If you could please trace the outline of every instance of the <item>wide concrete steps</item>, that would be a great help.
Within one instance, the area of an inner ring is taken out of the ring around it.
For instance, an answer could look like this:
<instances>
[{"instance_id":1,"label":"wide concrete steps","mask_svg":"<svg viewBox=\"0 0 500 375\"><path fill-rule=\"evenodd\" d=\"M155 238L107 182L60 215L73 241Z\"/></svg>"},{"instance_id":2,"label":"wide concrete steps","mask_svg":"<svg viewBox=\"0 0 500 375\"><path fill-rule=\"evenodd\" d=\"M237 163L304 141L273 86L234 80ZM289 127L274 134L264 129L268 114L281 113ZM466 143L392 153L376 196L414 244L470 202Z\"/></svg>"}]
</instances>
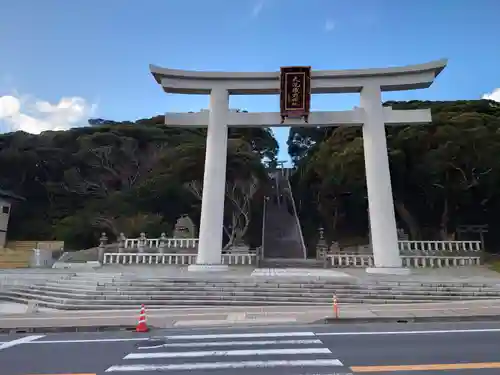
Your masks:
<instances>
[{"instance_id":1,"label":"wide concrete steps","mask_svg":"<svg viewBox=\"0 0 500 375\"><path fill-rule=\"evenodd\" d=\"M69 310L90 310L135 308L144 302L150 308L162 308L178 306L203 307L210 306L255 306L278 305L331 305L334 293L341 303L369 303L390 304L466 300L500 299L500 287L478 283L420 283L416 282L374 281L359 283L355 282L319 280L310 280L243 279L239 280L227 279L210 280L171 278L140 278L127 275L107 275L78 274L31 284L10 285L0 291L0 299L25 303L35 299L41 306Z\"/></svg>"},{"instance_id":2,"label":"wide concrete steps","mask_svg":"<svg viewBox=\"0 0 500 375\"><path fill-rule=\"evenodd\" d=\"M295 291L316 290L333 292L345 289L354 291L365 290L383 291L408 290L443 291L448 293L469 291L486 292L500 292L500 286L477 283L432 283L381 281L373 281L361 283L341 281L309 280L286 280L282 281L270 280L216 280L170 279L161 278L155 279L132 279L116 278L111 280L91 280L83 279L55 280L44 283L45 286L63 287L75 289L85 289L90 287L99 290L137 290L142 292L150 290L180 291L192 289L196 290L213 288L222 290L233 289L272 289L278 291L291 290Z\"/></svg>"},{"instance_id":3,"label":"wide concrete steps","mask_svg":"<svg viewBox=\"0 0 500 375\"><path fill-rule=\"evenodd\" d=\"M7 295L0 292L0 298L15 302L26 303L30 300L36 300L40 306L54 308L62 310L96 310L107 309L114 310L135 308L141 304L146 303L149 309L156 308L164 308L184 306L195 307L205 307L210 306L214 307L227 306L310 306L312 302L305 302L301 299L275 298L268 300L249 298L219 297L211 299L203 298L197 298L191 299L184 296L168 297L164 300L156 298L152 299L141 298L135 299L120 299L90 300L81 296L74 296L70 299L22 292L11 292ZM342 303L368 303L373 304L400 303L405 304L409 303L430 302L430 299L397 299L389 301L378 298L364 298L363 301L353 298L343 298ZM325 302L315 301L313 305L331 305L331 299Z\"/></svg>"},{"instance_id":4,"label":"wide concrete steps","mask_svg":"<svg viewBox=\"0 0 500 375\"><path fill-rule=\"evenodd\" d=\"M150 295L170 293L183 293L187 294L191 293L198 294L202 292L205 294L226 292L235 294L240 292L263 293L269 293L274 295L291 294L302 294L321 295L325 294L331 297L333 295L365 293L366 294L379 294L386 293L395 294L397 293L409 295L414 294L437 295L448 295L495 296L499 294L496 290L485 289L465 288L461 290L449 288L440 288L431 290L423 288L400 288L396 289L386 288L351 288L347 285L340 288L304 288L292 287L288 288L267 286L249 287L229 286L231 287L209 286L200 287L192 286L183 288L178 286L166 287L164 286L156 288L152 287L136 287L132 286L117 288L118 287L90 286L81 286L74 288L70 288L53 283L44 285L36 286L31 287L48 291L54 291L69 290L75 293L84 293L105 295L115 293L133 295L133 294L144 295Z\"/></svg>"}]
</instances>

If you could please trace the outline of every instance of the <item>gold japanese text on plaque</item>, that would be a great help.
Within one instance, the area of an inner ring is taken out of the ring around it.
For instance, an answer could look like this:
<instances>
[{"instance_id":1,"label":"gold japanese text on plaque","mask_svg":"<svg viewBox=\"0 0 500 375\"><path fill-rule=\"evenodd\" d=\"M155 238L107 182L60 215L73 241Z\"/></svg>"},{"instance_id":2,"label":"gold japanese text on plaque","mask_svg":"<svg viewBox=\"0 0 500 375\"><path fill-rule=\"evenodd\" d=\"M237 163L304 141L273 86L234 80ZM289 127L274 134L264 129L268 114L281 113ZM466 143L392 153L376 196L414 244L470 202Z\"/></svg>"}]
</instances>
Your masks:
<instances>
[{"instance_id":1,"label":"gold japanese text on plaque","mask_svg":"<svg viewBox=\"0 0 500 375\"><path fill-rule=\"evenodd\" d=\"M307 124L310 110L310 89L311 67L281 67L280 78L280 95L281 117L281 123L283 123L286 117L303 118Z\"/></svg>"}]
</instances>

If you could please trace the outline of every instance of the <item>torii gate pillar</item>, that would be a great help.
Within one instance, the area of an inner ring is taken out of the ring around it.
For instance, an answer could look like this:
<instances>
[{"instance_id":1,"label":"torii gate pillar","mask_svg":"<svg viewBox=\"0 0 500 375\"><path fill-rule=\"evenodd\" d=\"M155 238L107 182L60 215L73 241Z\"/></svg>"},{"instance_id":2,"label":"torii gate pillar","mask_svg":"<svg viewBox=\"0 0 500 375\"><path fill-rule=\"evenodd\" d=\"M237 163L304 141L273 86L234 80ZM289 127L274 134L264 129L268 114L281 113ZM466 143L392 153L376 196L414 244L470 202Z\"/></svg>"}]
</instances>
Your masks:
<instances>
[{"instance_id":1,"label":"torii gate pillar","mask_svg":"<svg viewBox=\"0 0 500 375\"><path fill-rule=\"evenodd\" d=\"M407 269L403 268L398 246L397 228L395 218L392 189L387 148L385 125L380 86L372 85L364 86L360 94L360 104L365 113L365 120L362 128L366 178L367 186L371 243L375 266L366 270L370 273L408 273Z\"/></svg>"},{"instance_id":2,"label":"torii gate pillar","mask_svg":"<svg viewBox=\"0 0 500 375\"><path fill-rule=\"evenodd\" d=\"M227 265L221 265L221 255L223 239L223 225L225 197L227 154L228 133L227 118L229 107L229 95L227 89L221 88L213 88L210 95L209 119L208 124L202 199L201 215L198 248L197 263L188 267L189 271L220 270L227 270Z\"/></svg>"},{"instance_id":3,"label":"torii gate pillar","mask_svg":"<svg viewBox=\"0 0 500 375\"><path fill-rule=\"evenodd\" d=\"M308 125L297 119L289 118L281 125L281 113L237 113L229 111L229 94L280 94L280 72L252 72L248 73L224 72L204 72L175 70L149 66L157 82L169 93L200 94L210 95L210 112L166 114L166 124L171 126L208 127L200 229L200 238L196 265L191 265L189 270L225 270L227 266L222 265L222 237L224 208L228 126L252 127L289 126L362 126L372 248L375 266L367 269L368 273L395 274L409 274L409 269L403 268L399 251L386 140L385 125L425 124L431 122L431 110L394 110L382 107L381 92L427 88L448 63L445 59L424 64L392 68L334 71L315 71L311 72L310 87L311 93L360 93L360 107L350 111L328 112L312 112L308 117Z\"/></svg>"}]
</instances>

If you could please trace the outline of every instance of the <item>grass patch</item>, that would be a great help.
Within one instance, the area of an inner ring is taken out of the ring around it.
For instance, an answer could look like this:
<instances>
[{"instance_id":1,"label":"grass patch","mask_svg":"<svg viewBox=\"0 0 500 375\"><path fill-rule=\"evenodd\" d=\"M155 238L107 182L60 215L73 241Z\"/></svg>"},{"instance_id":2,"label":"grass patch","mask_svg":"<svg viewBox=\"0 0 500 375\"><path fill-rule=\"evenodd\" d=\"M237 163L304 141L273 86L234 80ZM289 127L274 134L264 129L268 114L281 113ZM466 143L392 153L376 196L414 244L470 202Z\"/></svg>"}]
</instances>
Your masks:
<instances>
[{"instance_id":1,"label":"grass patch","mask_svg":"<svg viewBox=\"0 0 500 375\"><path fill-rule=\"evenodd\" d=\"M490 268L492 270L500 273L500 260L496 260L488 262L488 268Z\"/></svg>"}]
</instances>

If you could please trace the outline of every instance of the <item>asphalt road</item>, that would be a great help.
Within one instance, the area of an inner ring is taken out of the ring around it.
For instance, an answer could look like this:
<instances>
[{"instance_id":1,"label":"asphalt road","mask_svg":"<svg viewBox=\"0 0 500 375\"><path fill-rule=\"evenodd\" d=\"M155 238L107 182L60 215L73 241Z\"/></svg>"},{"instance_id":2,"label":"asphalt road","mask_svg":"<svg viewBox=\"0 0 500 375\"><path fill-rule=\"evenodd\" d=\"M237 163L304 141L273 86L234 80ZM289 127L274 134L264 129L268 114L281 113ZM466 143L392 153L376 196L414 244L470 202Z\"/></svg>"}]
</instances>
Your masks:
<instances>
[{"instance_id":1,"label":"asphalt road","mask_svg":"<svg viewBox=\"0 0 500 375\"><path fill-rule=\"evenodd\" d=\"M50 374L102 374L107 373L141 375L157 372L174 375L187 374L193 375L272 374L303 375L344 375L360 373L372 374L421 375L437 374L484 375L498 375L500 371L500 323L445 323L441 324L388 324L300 326L295 325L285 326L249 327L206 329L172 329L143 334L127 332L113 333L78 333L35 335L0 335L0 368L2 375Z\"/></svg>"}]
</instances>

